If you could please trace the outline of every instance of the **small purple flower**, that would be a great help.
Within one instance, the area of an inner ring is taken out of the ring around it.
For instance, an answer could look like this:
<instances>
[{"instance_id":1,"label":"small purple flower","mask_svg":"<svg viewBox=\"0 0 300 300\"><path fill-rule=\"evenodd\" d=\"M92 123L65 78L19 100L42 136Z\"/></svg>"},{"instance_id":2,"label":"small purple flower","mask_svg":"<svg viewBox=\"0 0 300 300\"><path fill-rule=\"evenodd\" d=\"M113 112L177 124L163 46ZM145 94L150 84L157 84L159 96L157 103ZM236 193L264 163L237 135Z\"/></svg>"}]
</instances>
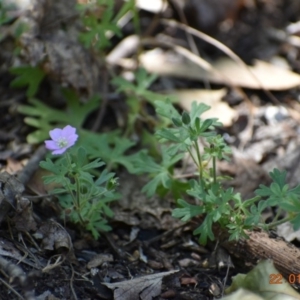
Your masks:
<instances>
[{"instance_id":1,"label":"small purple flower","mask_svg":"<svg viewBox=\"0 0 300 300\"><path fill-rule=\"evenodd\" d=\"M69 125L68 125L62 129L57 128L50 131L49 134L52 140L47 140L45 141L45 145L48 150L53 150L51 154L56 155L62 154L69 148L74 145L77 139L78 139L78 135L76 133L76 128L73 127Z\"/></svg>"}]
</instances>

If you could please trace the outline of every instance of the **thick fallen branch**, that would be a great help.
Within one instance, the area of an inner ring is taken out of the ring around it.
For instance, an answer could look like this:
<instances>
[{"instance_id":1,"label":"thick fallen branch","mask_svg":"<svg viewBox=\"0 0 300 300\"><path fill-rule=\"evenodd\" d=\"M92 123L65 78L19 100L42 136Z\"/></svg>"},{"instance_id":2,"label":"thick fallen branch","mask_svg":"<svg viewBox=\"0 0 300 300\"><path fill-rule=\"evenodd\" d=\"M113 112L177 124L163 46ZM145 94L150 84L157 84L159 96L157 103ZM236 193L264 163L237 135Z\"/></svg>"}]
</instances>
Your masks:
<instances>
[{"instance_id":1,"label":"thick fallen branch","mask_svg":"<svg viewBox=\"0 0 300 300\"><path fill-rule=\"evenodd\" d=\"M229 241L222 238L221 245L228 250L231 255L248 263L256 265L259 260L266 259L272 259L277 270L288 280L289 276L293 274L297 277L300 273L300 249L289 243L279 237L273 237L269 234L261 230L248 232L249 239L241 239L238 241ZM296 285L300 287L299 281Z\"/></svg>"}]
</instances>

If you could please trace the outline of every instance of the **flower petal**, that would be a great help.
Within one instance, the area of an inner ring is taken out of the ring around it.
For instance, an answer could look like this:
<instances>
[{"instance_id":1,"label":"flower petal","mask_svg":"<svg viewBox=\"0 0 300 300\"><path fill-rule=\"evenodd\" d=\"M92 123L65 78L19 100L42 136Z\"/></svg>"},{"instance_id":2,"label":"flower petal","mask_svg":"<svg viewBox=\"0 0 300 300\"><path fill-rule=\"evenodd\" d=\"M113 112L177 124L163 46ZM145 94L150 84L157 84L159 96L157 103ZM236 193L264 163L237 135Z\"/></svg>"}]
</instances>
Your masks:
<instances>
[{"instance_id":1,"label":"flower petal","mask_svg":"<svg viewBox=\"0 0 300 300\"><path fill-rule=\"evenodd\" d=\"M62 129L57 128L55 129L54 129L50 131L49 130L49 134L52 139L53 140L55 141L59 139L62 135Z\"/></svg>"},{"instance_id":2,"label":"flower petal","mask_svg":"<svg viewBox=\"0 0 300 300\"><path fill-rule=\"evenodd\" d=\"M69 125L65 126L62 130L62 136L67 137L76 133L76 128L73 127Z\"/></svg>"},{"instance_id":3,"label":"flower petal","mask_svg":"<svg viewBox=\"0 0 300 300\"><path fill-rule=\"evenodd\" d=\"M58 146L57 143L52 140L46 140L45 143L45 147L49 150L55 150L60 148Z\"/></svg>"},{"instance_id":4,"label":"flower petal","mask_svg":"<svg viewBox=\"0 0 300 300\"><path fill-rule=\"evenodd\" d=\"M64 148L63 148L56 150L51 153L54 155L59 155L64 153L67 149L66 147Z\"/></svg>"},{"instance_id":5,"label":"flower petal","mask_svg":"<svg viewBox=\"0 0 300 300\"><path fill-rule=\"evenodd\" d=\"M78 138L78 135L76 134L72 134L74 135L71 135L67 137L68 147L70 147L74 145Z\"/></svg>"}]
</instances>

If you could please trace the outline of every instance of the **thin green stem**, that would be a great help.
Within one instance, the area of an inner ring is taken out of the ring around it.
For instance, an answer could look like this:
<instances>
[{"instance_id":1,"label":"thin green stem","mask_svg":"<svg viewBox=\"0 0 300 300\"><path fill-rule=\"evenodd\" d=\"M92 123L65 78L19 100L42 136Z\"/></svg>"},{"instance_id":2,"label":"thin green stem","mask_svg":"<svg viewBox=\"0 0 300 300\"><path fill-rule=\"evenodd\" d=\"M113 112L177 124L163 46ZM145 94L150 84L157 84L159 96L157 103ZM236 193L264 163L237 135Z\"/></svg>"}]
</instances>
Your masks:
<instances>
[{"instance_id":1,"label":"thin green stem","mask_svg":"<svg viewBox=\"0 0 300 300\"><path fill-rule=\"evenodd\" d=\"M249 211L246 209L241 205L239 208L239 212L238 213L245 216L249 216Z\"/></svg>"},{"instance_id":2,"label":"thin green stem","mask_svg":"<svg viewBox=\"0 0 300 300\"><path fill-rule=\"evenodd\" d=\"M199 171L199 175L200 183L203 178L203 170L201 158L201 154L199 146L197 141L194 142L197 155L198 161L198 165L197 163Z\"/></svg>"},{"instance_id":3,"label":"thin green stem","mask_svg":"<svg viewBox=\"0 0 300 300\"><path fill-rule=\"evenodd\" d=\"M73 169L72 168L72 164L70 156L68 152L65 153L65 154L67 161L69 165L69 170Z\"/></svg>"},{"instance_id":4,"label":"thin green stem","mask_svg":"<svg viewBox=\"0 0 300 300\"><path fill-rule=\"evenodd\" d=\"M268 224L263 226L265 227L264 228L267 230L271 229L272 228L282 224L291 220L291 218L290 217L286 217L282 219Z\"/></svg>"},{"instance_id":5,"label":"thin green stem","mask_svg":"<svg viewBox=\"0 0 300 300\"><path fill-rule=\"evenodd\" d=\"M273 220L273 222L276 222L278 219L281 213L282 213L282 209L280 208L279 208Z\"/></svg>"},{"instance_id":6,"label":"thin green stem","mask_svg":"<svg viewBox=\"0 0 300 300\"><path fill-rule=\"evenodd\" d=\"M67 187L72 197L75 208L76 206L76 211L82 224L85 225L85 223L82 217L80 211L81 213L80 195L80 184L78 176L72 174L73 179L74 178L76 185L76 195L74 195L74 194L70 187L68 185ZM72 170L72 164L70 156L68 152L66 152L66 158L69 165L69 170Z\"/></svg>"},{"instance_id":7,"label":"thin green stem","mask_svg":"<svg viewBox=\"0 0 300 300\"><path fill-rule=\"evenodd\" d=\"M81 211L80 194L80 184L78 176L76 174L75 178L76 186L76 200L78 207L77 212L80 220L83 225L85 225L85 223L81 215Z\"/></svg>"},{"instance_id":8,"label":"thin green stem","mask_svg":"<svg viewBox=\"0 0 300 300\"><path fill-rule=\"evenodd\" d=\"M187 150L195 164L196 164L197 168L199 169L199 167L197 161L189 148L187 148Z\"/></svg>"},{"instance_id":9,"label":"thin green stem","mask_svg":"<svg viewBox=\"0 0 300 300\"><path fill-rule=\"evenodd\" d=\"M73 177L75 178L76 188L76 201L79 212L81 210L81 206L79 194L80 192L80 184L77 176Z\"/></svg>"},{"instance_id":10,"label":"thin green stem","mask_svg":"<svg viewBox=\"0 0 300 300\"><path fill-rule=\"evenodd\" d=\"M260 196L256 196L252 198L244 201L245 202L241 203L242 206L246 208L259 201L261 198Z\"/></svg>"},{"instance_id":11,"label":"thin green stem","mask_svg":"<svg viewBox=\"0 0 300 300\"><path fill-rule=\"evenodd\" d=\"M66 184L66 188L68 189L70 195L71 195L73 202L76 208L76 198L74 194L69 185L70 184ZM72 170L72 166L71 159L67 151L65 155L66 156L67 162L69 166L68 167L69 170Z\"/></svg>"},{"instance_id":12,"label":"thin green stem","mask_svg":"<svg viewBox=\"0 0 300 300\"><path fill-rule=\"evenodd\" d=\"M214 155L212 160L213 166L213 181L215 185L217 181L216 176L216 158Z\"/></svg>"}]
</instances>

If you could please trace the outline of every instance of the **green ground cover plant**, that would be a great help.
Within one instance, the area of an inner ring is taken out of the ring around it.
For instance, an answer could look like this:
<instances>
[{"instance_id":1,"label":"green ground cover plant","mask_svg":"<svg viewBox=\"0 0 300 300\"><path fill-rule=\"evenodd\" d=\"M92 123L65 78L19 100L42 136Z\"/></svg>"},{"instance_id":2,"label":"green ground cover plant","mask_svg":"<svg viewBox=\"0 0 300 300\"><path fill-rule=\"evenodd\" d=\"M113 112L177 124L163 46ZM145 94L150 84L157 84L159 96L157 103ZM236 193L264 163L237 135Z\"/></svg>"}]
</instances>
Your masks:
<instances>
[{"instance_id":1,"label":"green ground cover plant","mask_svg":"<svg viewBox=\"0 0 300 300\"><path fill-rule=\"evenodd\" d=\"M45 145L48 150L52 151L52 157L49 157L40 163L41 167L51 172L53 174L44 177L44 184L55 183L60 186L54 189L50 192L56 196L63 210L63 218L74 223L80 223L82 227L91 232L95 239L99 238L100 232L107 231L111 229L107 222L106 217L112 217L113 213L107 205L111 202L116 200L121 196L114 191L117 183L113 173L109 172L104 168L97 177L92 174L94 170L102 167L106 164L98 158L90 162L87 161L86 153L83 147L76 147L69 149L74 145L78 138L75 127L68 125L62 129L56 128L49 132L51 140L45 141Z\"/></svg>"},{"instance_id":2,"label":"green ground cover plant","mask_svg":"<svg viewBox=\"0 0 300 300\"><path fill-rule=\"evenodd\" d=\"M143 190L149 197L157 193L161 195L171 192L175 196L179 195L177 201L178 207L174 209L173 216L184 221L200 216L203 221L193 233L198 236L200 244L206 244L208 239L214 240L213 225L217 223L228 231L230 235L229 240L247 238L245 230L253 230L258 227L267 230L287 221L291 221L295 229L300 228L300 206L298 201L300 194L300 185L290 189L286 182L286 172L275 169L269 174L273 181L270 187L262 185L255 191L256 196L250 199L241 199L240 194L234 192L233 188L223 188L222 182L225 178L217 175L217 162L222 159L229 159L230 149L226 144L221 136L216 133L215 128L221 125L216 119L204 119L200 116L210 108L206 104L194 102L190 113L184 111L181 115L169 101L155 103L157 113L171 121L172 127L158 129L155 135L159 142L163 143L161 150L161 160L159 161L149 155L146 148L131 156L122 155L132 144L121 141L114 154L116 165L121 164L136 174L148 174L149 181ZM49 157L39 165L53 173L44 180L46 184L53 182L59 183L63 186L52 191L57 196L64 211L72 222L79 223L92 232L96 239L99 235L99 231L104 231L110 229L105 218L113 215L107 204L119 198L114 190L116 183L114 176L107 168L98 175L98 179L94 180L94 176L104 165L100 152L97 158L97 152L90 149L90 144L86 144L87 152L82 145L69 153L65 151L76 143L69 141L70 132L55 134L58 128L50 131L51 141L46 141L46 147L56 155L65 154L63 158L54 160ZM187 153L196 165L196 171L194 179L188 180L179 179L174 176L174 168ZM278 212L273 222L266 224L262 221L262 214L266 207L278 207ZM96 135L102 146L107 147L108 141L100 134ZM287 216L283 219L277 219L284 211ZM63 132L67 129L74 128L68 125L59 132ZM93 160L89 160L88 152L93 154ZM190 199L194 199L194 203L186 199L188 194Z\"/></svg>"},{"instance_id":3,"label":"green ground cover plant","mask_svg":"<svg viewBox=\"0 0 300 300\"><path fill-rule=\"evenodd\" d=\"M80 17L85 28L85 30L81 33L79 37L80 41L86 48L93 49L101 54L104 54L106 49L111 46L111 36L115 35L119 37L122 37L122 32L119 27L118 23L123 16L128 12L132 12L134 19L139 18L136 12L135 1L131 0L124 3L116 14L114 10L115 6L115 0L98 0L87 4L78 4L77 9L80 14Z\"/></svg>"},{"instance_id":4,"label":"green ground cover plant","mask_svg":"<svg viewBox=\"0 0 300 300\"><path fill-rule=\"evenodd\" d=\"M226 144L221 136L216 133L215 128L221 124L215 119L204 119L200 116L210 108L206 104L193 102L190 114L184 111L181 116L170 102L156 102L156 110L158 114L172 121L173 127L160 129L155 133L158 140L168 146L161 148L170 163L165 169L159 168L150 170L148 161L142 157L139 161L140 168L148 171L152 179L143 189L150 195L157 191L159 184L167 189L174 185L179 189L181 185L175 185L171 166L174 163L178 162L183 155L188 154L192 159L197 169L196 178L188 181L188 187L182 186L183 192L196 200L192 204L182 197L177 200L178 207L173 212L174 217L187 221L196 216L202 216L203 222L193 233L199 236L200 244L206 244L208 239L214 240L215 236L212 230L213 223L217 223L228 231L230 235L230 240L248 237L245 232L259 227L266 230L288 221L294 225L295 230L300 228L300 206L299 202L300 190L300 184L291 189L286 182L286 172L275 169L269 174L273 181L269 187L261 184L255 192L256 196L250 199L241 199L240 194L234 192L233 188L224 189L222 185L223 178L217 175L216 167L218 160L227 159L230 149ZM278 207L277 215L271 223L265 224L262 220L262 213L268 207ZM284 211L287 217L277 220Z\"/></svg>"}]
</instances>

